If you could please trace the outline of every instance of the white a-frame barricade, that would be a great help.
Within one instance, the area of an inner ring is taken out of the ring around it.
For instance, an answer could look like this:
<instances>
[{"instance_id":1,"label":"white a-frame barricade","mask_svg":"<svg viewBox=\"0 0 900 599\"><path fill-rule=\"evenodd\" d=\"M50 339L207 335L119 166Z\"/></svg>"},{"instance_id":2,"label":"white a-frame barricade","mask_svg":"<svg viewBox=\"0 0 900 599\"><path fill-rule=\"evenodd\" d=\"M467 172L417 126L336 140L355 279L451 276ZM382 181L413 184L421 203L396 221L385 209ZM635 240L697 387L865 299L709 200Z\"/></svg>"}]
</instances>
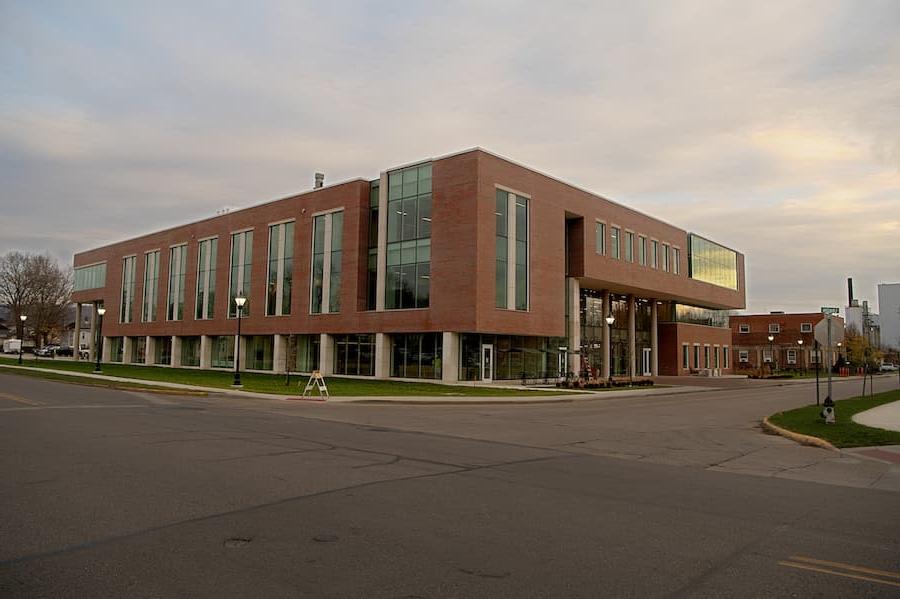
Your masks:
<instances>
[{"instance_id":1,"label":"white a-frame barricade","mask_svg":"<svg viewBox=\"0 0 900 599\"><path fill-rule=\"evenodd\" d=\"M319 370L315 370L311 374L302 395L304 397L311 396L311 392L314 388L318 390L319 397L330 397L324 378Z\"/></svg>"}]
</instances>

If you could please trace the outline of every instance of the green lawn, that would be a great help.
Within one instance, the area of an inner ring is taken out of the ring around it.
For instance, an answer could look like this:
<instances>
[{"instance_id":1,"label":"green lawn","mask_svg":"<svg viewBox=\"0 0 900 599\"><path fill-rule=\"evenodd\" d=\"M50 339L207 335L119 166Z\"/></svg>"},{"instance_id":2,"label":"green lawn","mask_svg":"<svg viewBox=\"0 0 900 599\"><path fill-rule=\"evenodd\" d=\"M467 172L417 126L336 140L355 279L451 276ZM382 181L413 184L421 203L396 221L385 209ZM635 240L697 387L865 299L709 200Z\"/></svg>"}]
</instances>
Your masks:
<instances>
[{"instance_id":1,"label":"green lawn","mask_svg":"<svg viewBox=\"0 0 900 599\"><path fill-rule=\"evenodd\" d=\"M812 405L785 412L780 412L770 417L769 421L783 428L799 433L813 436L826 440L836 447L853 447L900 444L900 432L892 431L864 426L851 421L852 415L880 405L900 400L900 390L894 390L863 398L859 397L836 402L835 410L836 422L832 425L827 424L819 415L822 410L821 406Z\"/></svg>"},{"instance_id":2,"label":"green lawn","mask_svg":"<svg viewBox=\"0 0 900 599\"><path fill-rule=\"evenodd\" d=\"M553 390L527 391L489 387L456 386L428 383L413 383L394 381L327 377L326 382L331 396L541 396L562 394ZM103 364L102 369L105 375L153 381L161 381L227 389L231 386L234 377L233 372L116 364ZM300 395L308 377L292 374L290 386L285 385L285 375L243 372L241 376L243 390L286 395ZM23 363L35 370L46 369L66 370L75 373L89 373L93 371L93 363L48 359L44 358L36 360L30 355ZM17 365L16 358L0 358L0 364ZM298 389L298 382L302 383Z\"/></svg>"}]
</instances>

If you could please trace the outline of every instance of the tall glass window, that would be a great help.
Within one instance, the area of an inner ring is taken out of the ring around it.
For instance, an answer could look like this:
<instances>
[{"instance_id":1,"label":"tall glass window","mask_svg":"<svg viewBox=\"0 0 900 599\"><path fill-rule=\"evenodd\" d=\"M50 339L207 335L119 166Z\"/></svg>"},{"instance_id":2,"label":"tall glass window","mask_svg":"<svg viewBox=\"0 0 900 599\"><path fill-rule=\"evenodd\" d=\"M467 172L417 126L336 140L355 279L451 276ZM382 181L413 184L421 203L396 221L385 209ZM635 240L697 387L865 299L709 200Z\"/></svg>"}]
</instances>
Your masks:
<instances>
[{"instance_id":1,"label":"tall glass window","mask_svg":"<svg viewBox=\"0 0 900 599\"><path fill-rule=\"evenodd\" d=\"M120 312L120 323L131 323L133 320L133 305L135 286L135 272L136 256L130 256L123 259L123 271L121 297Z\"/></svg>"},{"instance_id":2,"label":"tall glass window","mask_svg":"<svg viewBox=\"0 0 900 599\"><path fill-rule=\"evenodd\" d=\"M156 320L159 270L159 250L145 253L145 266L143 282L143 294L142 317L142 322L152 322Z\"/></svg>"},{"instance_id":3,"label":"tall glass window","mask_svg":"<svg viewBox=\"0 0 900 599\"><path fill-rule=\"evenodd\" d=\"M667 244L663 244L663 270L669 273L670 269L670 246Z\"/></svg>"},{"instance_id":4,"label":"tall glass window","mask_svg":"<svg viewBox=\"0 0 900 599\"><path fill-rule=\"evenodd\" d=\"M181 366L186 367L196 367L200 365L201 338L198 336L186 336L181 338Z\"/></svg>"},{"instance_id":5,"label":"tall glass window","mask_svg":"<svg viewBox=\"0 0 900 599\"><path fill-rule=\"evenodd\" d=\"M380 189L380 183L377 179L370 184L368 223L367 283L366 304L366 310L375 310L377 303L377 264L379 215Z\"/></svg>"},{"instance_id":6,"label":"tall glass window","mask_svg":"<svg viewBox=\"0 0 900 599\"><path fill-rule=\"evenodd\" d=\"M294 221L270 226L269 231L267 290L266 315L289 315L291 311L291 299L292 285Z\"/></svg>"},{"instance_id":7,"label":"tall glass window","mask_svg":"<svg viewBox=\"0 0 900 599\"><path fill-rule=\"evenodd\" d=\"M375 342L373 334L351 334L349 335L335 335L335 351L334 370L335 374L373 376L375 363L374 359L375 351Z\"/></svg>"},{"instance_id":8,"label":"tall glass window","mask_svg":"<svg viewBox=\"0 0 900 599\"><path fill-rule=\"evenodd\" d=\"M529 274L528 270L529 250L529 198L497 188L496 195L496 276L495 306L502 308L524 310L528 309Z\"/></svg>"},{"instance_id":9,"label":"tall glass window","mask_svg":"<svg viewBox=\"0 0 900 599\"><path fill-rule=\"evenodd\" d=\"M211 360L210 365L214 368L234 368L234 362L235 336L214 336L211 341Z\"/></svg>"},{"instance_id":10,"label":"tall glass window","mask_svg":"<svg viewBox=\"0 0 900 599\"><path fill-rule=\"evenodd\" d=\"M212 238L199 241L198 269L195 319L212 319L214 315L216 272L217 238Z\"/></svg>"},{"instance_id":11,"label":"tall glass window","mask_svg":"<svg viewBox=\"0 0 900 599\"><path fill-rule=\"evenodd\" d=\"M650 261L652 268L658 268L659 266L658 262L659 258L659 242L655 240L651 240L651 252Z\"/></svg>"},{"instance_id":12,"label":"tall glass window","mask_svg":"<svg viewBox=\"0 0 900 599\"><path fill-rule=\"evenodd\" d=\"M517 195L515 204L516 210L516 245L515 258L516 270L515 293L515 310L527 310L528 306L528 254L529 248L528 199Z\"/></svg>"},{"instance_id":13,"label":"tall glass window","mask_svg":"<svg viewBox=\"0 0 900 599\"><path fill-rule=\"evenodd\" d=\"M638 236L638 261L641 266L647 266L647 239L643 236Z\"/></svg>"},{"instance_id":14,"label":"tall glass window","mask_svg":"<svg viewBox=\"0 0 900 599\"><path fill-rule=\"evenodd\" d=\"M620 259L621 255L620 238L621 233L619 227L611 227L611 254L612 258L616 259Z\"/></svg>"},{"instance_id":15,"label":"tall glass window","mask_svg":"<svg viewBox=\"0 0 900 599\"><path fill-rule=\"evenodd\" d=\"M426 308L430 305L430 277L432 190L432 168L430 163L396 171L388 174L387 265L385 293L385 309Z\"/></svg>"},{"instance_id":16,"label":"tall glass window","mask_svg":"<svg viewBox=\"0 0 900 599\"><path fill-rule=\"evenodd\" d=\"M672 270L675 275L680 274L680 250L677 248L672 248L672 264L673 268Z\"/></svg>"},{"instance_id":17,"label":"tall glass window","mask_svg":"<svg viewBox=\"0 0 900 599\"><path fill-rule=\"evenodd\" d=\"M596 253L600 255L606 255L606 225L598 221L595 226L595 241Z\"/></svg>"},{"instance_id":18,"label":"tall glass window","mask_svg":"<svg viewBox=\"0 0 900 599\"><path fill-rule=\"evenodd\" d=\"M242 316L247 316L250 312L251 301L250 296L253 230L231 234L231 243L230 275L229 288L228 317L237 317L237 308L233 299L239 295L243 295L247 299L242 309Z\"/></svg>"},{"instance_id":19,"label":"tall glass window","mask_svg":"<svg viewBox=\"0 0 900 599\"><path fill-rule=\"evenodd\" d=\"M496 207L495 211L496 221L496 252L495 301L496 308L508 308L508 261L509 239L508 222L509 218L508 209L508 192L497 190L496 195Z\"/></svg>"},{"instance_id":20,"label":"tall glass window","mask_svg":"<svg viewBox=\"0 0 900 599\"><path fill-rule=\"evenodd\" d=\"M343 210L319 215L313 217L313 233L312 262L310 288L310 312L314 314L339 312L341 307L342 265Z\"/></svg>"},{"instance_id":21,"label":"tall glass window","mask_svg":"<svg viewBox=\"0 0 900 599\"><path fill-rule=\"evenodd\" d=\"M167 316L167 320L173 321L183 319L184 311L184 299L185 269L187 248L186 244L170 248L168 287Z\"/></svg>"},{"instance_id":22,"label":"tall glass window","mask_svg":"<svg viewBox=\"0 0 900 599\"><path fill-rule=\"evenodd\" d=\"M625 249L624 253L626 261L630 262L634 262L634 233L626 230L625 237Z\"/></svg>"}]
</instances>

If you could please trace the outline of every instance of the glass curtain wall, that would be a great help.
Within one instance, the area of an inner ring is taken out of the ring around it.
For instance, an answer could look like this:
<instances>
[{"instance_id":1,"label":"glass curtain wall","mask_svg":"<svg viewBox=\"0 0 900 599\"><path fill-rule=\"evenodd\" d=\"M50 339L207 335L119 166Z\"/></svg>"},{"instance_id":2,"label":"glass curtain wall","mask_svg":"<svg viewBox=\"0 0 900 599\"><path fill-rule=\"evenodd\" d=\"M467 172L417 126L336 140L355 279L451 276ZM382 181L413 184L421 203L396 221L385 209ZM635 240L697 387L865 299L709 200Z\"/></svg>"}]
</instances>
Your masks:
<instances>
[{"instance_id":1,"label":"glass curtain wall","mask_svg":"<svg viewBox=\"0 0 900 599\"><path fill-rule=\"evenodd\" d=\"M391 376L408 378L441 379L442 363L442 333L414 333L406 334L391 335L392 347Z\"/></svg>"},{"instance_id":2,"label":"glass curtain wall","mask_svg":"<svg viewBox=\"0 0 900 599\"><path fill-rule=\"evenodd\" d=\"M110 346L110 361L120 363L123 361L123 349L124 345L123 341L123 337L112 337L108 339Z\"/></svg>"},{"instance_id":3,"label":"glass curtain wall","mask_svg":"<svg viewBox=\"0 0 900 599\"><path fill-rule=\"evenodd\" d=\"M335 374L374 376L374 362L375 336L371 334L351 334L349 335L335 335L335 355L334 370Z\"/></svg>"},{"instance_id":4,"label":"glass curtain wall","mask_svg":"<svg viewBox=\"0 0 900 599\"><path fill-rule=\"evenodd\" d=\"M307 373L319 369L320 335L316 334L291 335L291 350L294 356L294 369L298 372Z\"/></svg>"},{"instance_id":5,"label":"glass curtain wall","mask_svg":"<svg viewBox=\"0 0 900 599\"><path fill-rule=\"evenodd\" d=\"M560 347L566 347L566 339L562 337L543 337L496 335L460 334L460 361L459 380L479 380L481 376L481 349L483 344L490 344L494 345L495 365L494 380L549 379L559 376L559 363Z\"/></svg>"},{"instance_id":6,"label":"glass curtain wall","mask_svg":"<svg viewBox=\"0 0 900 599\"><path fill-rule=\"evenodd\" d=\"M163 337L155 337L154 340L155 351L154 360L154 364L163 365L171 365L171 360L172 338L168 336Z\"/></svg>"},{"instance_id":7,"label":"glass curtain wall","mask_svg":"<svg viewBox=\"0 0 900 599\"><path fill-rule=\"evenodd\" d=\"M181 365L188 367L196 367L200 365L200 358L201 338L198 336L186 336L181 338Z\"/></svg>"},{"instance_id":8,"label":"glass curtain wall","mask_svg":"<svg viewBox=\"0 0 900 599\"><path fill-rule=\"evenodd\" d=\"M273 370L274 337L271 335L252 335L244 338L246 350L246 368L252 370Z\"/></svg>"},{"instance_id":9,"label":"glass curtain wall","mask_svg":"<svg viewBox=\"0 0 900 599\"><path fill-rule=\"evenodd\" d=\"M146 360L146 337L141 336L139 337L133 337L131 363L143 364Z\"/></svg>"},{"instance_id":10,"label":"glass curtain wall","mask_svg":"<svg viewBox=\"0 0 900 599\"><path fill-rule=\"evenodd\" d=\"M375 310L377 302L377 261L379 210L379 204L380 182L377 180L370 183L368 222L367 287L366 298L366 310Z\"/></svg>"},{"instance_id":11,"label":"glass curtain wall","mask_svg":"<svg viewBox=\"0 0 900 599\"><path fill-rule=\"evenodd\" d=\"M216 368L234 368L234 350L235 336L216 336L211 338L211 367Z\"/></svg>"},{"instance_id":12,"label":"glass curtain wall","mask_svg":"<svg viewBox=\"0 0 900 599\"><path fill-rule=\"evenodd\" d=\"M430 301L430 276L432 185L432 168L430 163L389 173L387 233L387 265L385 299L385 309L428 308Z\"/></svg>"}]
</instances>

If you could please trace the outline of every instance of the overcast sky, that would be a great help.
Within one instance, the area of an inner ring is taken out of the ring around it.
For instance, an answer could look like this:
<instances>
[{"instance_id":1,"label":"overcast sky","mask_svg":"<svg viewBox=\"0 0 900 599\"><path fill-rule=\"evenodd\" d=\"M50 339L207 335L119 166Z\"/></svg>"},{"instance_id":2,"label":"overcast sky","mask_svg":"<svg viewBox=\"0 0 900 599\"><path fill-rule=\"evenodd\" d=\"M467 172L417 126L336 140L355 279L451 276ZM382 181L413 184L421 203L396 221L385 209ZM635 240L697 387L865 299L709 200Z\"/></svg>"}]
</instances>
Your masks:
<instances>
[{"instance_id":1,"label":"overcast sky","mask_svg":"<svg viewBox=\"0 0 900 599\"><path fill-rule=\"evenodd\" d=\"M846 276L854 276L856 295L875 304L877 282L900 282L900 4L897 0L836 2L479 2L92 2L2 1L0 8L0 250L48 251L70 265L73 252L214 214L220 207L243 207L311 188L314 170L326 171L328 183L358 177L375 178L381 169L478 145L732 247L746 254L748 310L806 311L846 303Z\"/></svg>"}]
</instances>

